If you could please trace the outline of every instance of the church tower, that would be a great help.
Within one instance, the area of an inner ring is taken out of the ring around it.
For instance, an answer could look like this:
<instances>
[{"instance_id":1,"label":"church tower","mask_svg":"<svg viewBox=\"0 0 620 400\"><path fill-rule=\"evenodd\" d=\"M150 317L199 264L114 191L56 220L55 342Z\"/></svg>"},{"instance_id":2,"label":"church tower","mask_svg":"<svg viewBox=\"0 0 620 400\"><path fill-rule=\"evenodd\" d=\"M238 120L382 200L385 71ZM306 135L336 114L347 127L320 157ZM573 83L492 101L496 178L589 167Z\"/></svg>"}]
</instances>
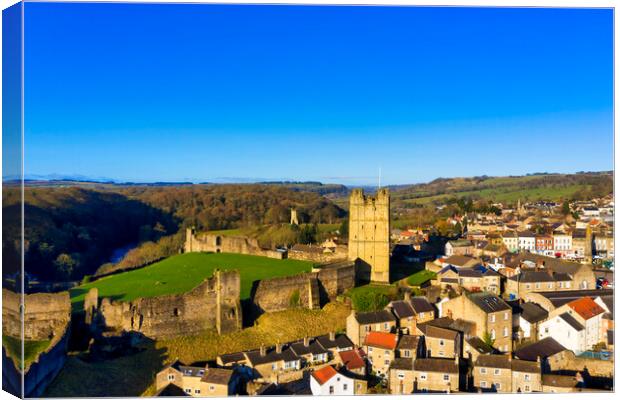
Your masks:
<instances>
[{"instance_id":1,"label":"church tower","mask_svg":"<svg viewBox=\"0 0 620 400\"><path fill-rule=\"evenodd\" d=\"M376 196L365 196L362 189L354 189L350 196L349 219L349 237L348 252L349 260L357 261L361 267L370 268L370 281L378 283L389 283L390 241L390 202L388 189L378 189Z\"/></svg>"}]
</instances>

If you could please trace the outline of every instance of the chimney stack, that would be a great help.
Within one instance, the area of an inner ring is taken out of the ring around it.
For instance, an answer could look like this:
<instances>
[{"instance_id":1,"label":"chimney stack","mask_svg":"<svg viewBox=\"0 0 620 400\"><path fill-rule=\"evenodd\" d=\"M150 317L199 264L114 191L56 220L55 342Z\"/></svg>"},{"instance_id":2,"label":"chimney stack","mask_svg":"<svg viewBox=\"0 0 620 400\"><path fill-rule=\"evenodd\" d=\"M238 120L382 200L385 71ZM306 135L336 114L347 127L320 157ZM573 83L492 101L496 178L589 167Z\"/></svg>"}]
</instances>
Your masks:
<instances>
[{"instance_id":1,"label":"chimney stack","mask_svg":"<svg viewBox=\"0 0 620 400\"><path fill-rule=\"evenodd\" d=\"M409 302L411 298L411 293L409 291L405 291L404 296L404 300L408 302Z\"/></svg>"},{"instance_id":2,"label":"chimney stack","mask_svg":"<svg viewBox=\"0 0 620 400\"><path fill-rule=\"evenodd\" d=\"M266 357L266 349L264 345L261 345L260 350L260 355L264 357L265 355Z\"/></svg>"},{"instance_id":3,"label":"chimney stack","mask_svg":"<svg viewBox=\"0 0 620 400\"><path fill-rule=\"evenodd\" d=\"M309 337L304 337L303 344L304 342L304 347L308 347L310 343L310 341Z\"/></svg>"},{"instance_id":4,"label":"chimney stack","mask_svg":"<svg viewBox=\"0 0 620 400\"><path fill-rule=\"evenodd\" d=\"M329 333L329 340L331 341L335 341L336 335L334 331L333 331Z\"/></svg>"},{"instance_id":5,"label":"chimney stack","mask_svg":"<svg viewBox=\"0 0 620 400\"><path fill-rule=\"evenodd\" d=\"M282 344L278 343L276 345L276 352L277 354L281 354L282 350Z\"/></svg>"}]
</instances>

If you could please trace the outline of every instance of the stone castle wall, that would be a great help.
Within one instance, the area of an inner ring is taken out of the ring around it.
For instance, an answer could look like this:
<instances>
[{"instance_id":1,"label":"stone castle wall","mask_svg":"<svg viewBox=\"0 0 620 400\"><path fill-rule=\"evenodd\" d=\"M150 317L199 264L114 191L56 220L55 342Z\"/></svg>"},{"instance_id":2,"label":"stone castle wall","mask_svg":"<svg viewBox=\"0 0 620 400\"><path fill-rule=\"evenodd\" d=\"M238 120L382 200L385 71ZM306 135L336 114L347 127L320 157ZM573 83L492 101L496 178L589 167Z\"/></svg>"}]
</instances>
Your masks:
<instances>
[{"instance_id":1,"label":"stone castle wall","mask_svg":"<svg viewBox=\"0 0 620 400\"><path fill-rule=\"evenodd\" d=\"M371 282L389 283L390 233L390 202L388 189L379 189L376 196L365 196L362 189L354 189L350 196L349 219L349 236L348 255L349 260L358 262L361 268L370 269L370 278Z\"/></svg>"},{"instance_id":2,"label":"stone castle wall","mask_svg":"<svg viewBox=\"0 0 620 400\"><path fill-rule=\"evenodd\" d=\"M68 291L59 293L40 293L24 295L24 336L25 340L46 340L63 335L70 321L71 309L71 305ZM3 288L2 293L2 298L3 334L10 336L17 337L21 336L20 327L21 323L20 308L21 295Z\"/></svg>"},{"instance_id":3,"label":"stone castle wall","mask_svg":"<svg viewBox=\"0 0 620 400\"><path fill-rule=\"evenodd\" d=\"M184 248L185 252L194 252L233 253L262 256L279 259L285 258L285 253L273 250L261 248L257 240L253 238L218 235L204 233L197 236L193 229L188 228L186 231L186 238Z\"/></svg>"},{"instance_id":4,"label":"stone castle wall","mask_svg":"<svg viewBox=\"0 0 620 400\"><path fill-rule=\"evenodd\" d=\"M117 301L106 298L102 300L97 312L97 323L106 329L120 331L137 331L153 339L195 334L214 329L221 333L227 333L242 329L242 319L240 303L240 277L238 271L215 271L214 276L187 293L175 295L168 295L149 298L140 298L129 302ZM91 309L92 303L87 306Z\"/></svg>"},{"instance_id":5,"label":"stone castle wall","mask_svg":"<svg viewBox=\"0 0 620 400\"><path fill-rule=\"evenodd\" d=\"M252 293L252 299L255 309L260 313L282 311L294 307L291 300L299 295L299 307L314 309L318 308L325 303L333 300L347 290L355 286L356 278L355 266L351 261L323 267L317 271L292 276L267 279L257 282Z\"/></svg>"},{"instance_id":6,"label":"stone castle wall","mask_svg":"<svg viewBox=\"0 0 620 400\"><path fill-rule=\"evenodd\" d=\"M316 263L331 263L346 260L348 255L346 247L342 246L338 246L334 252L323 252L297 251L292 249L288 251L287 258L296 260L309 261Z\"/></svg>"}]
</instances>

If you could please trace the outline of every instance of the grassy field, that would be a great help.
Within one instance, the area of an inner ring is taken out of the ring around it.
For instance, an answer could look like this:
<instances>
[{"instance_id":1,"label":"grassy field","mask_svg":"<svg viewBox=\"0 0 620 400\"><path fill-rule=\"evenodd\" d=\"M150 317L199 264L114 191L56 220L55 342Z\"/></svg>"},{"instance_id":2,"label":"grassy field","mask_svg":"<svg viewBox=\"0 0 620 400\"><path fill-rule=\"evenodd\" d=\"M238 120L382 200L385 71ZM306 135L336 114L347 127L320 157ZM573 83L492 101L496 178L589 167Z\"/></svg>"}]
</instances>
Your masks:
<instances>
[{"instance_id":1,"label":"grassy field","mask_svg":"<svg viewBox=\"0 0 620 400\"><path fill-rule=\"evenodd\" d=\"M31 363L35 360L37 356L48 348L51 342L49 340L37 341L32 341L28 340L24 341L24 368L19 367L21 351L21 339L3 335L2 338L2 344L6 351L8 357L12 359L15 363L15 365L22 370L28 368Z\"/></svg>"},{"instance_id":2,"label":"grassy field","mask_svg":"<svg viewBox=\"0 0 620 400\"><path fill-rule=\"evenodd\" d=\"M187 253L171 257L144 268L106 277L90 283L76 287L70 291L72 304L75 310L81 310L85 294L92 287L98 287L100 297L107 297L124 301L129 301L139 297L152 297L162 295L184 293L199 285L205 278L211 277L215 269L226 270L237 269L241 275L241 299L249 298L253 281L273 277L293 275L311 270L312 262L293 260L279 260L265 257L223 253Z\"/></svg>"},{"instance_id":3,"label":"grassy field","mask_svg":"<svg viewBox=\"0 0 620 400\"><path fill-rule=\"evenodd\" d=\"M349 290L345 295L351 298L353 308L358 311L363 312L375 311L384 308L390 301L398 298L398 288L394 285L381 285L367 284L369 285L360 286Z\"/></svg>"},{"instance_id":4,"label":"grassy field","mask_svg":"<svg viewBox=\"0 0 620 400\"><path fill-rule=\"evenodd\" d=\"M144 345L144 351L133 355L95 363L85 362L75 355L70 356L61 372L48 388L45 397L70 397L78 395L82 397L119 396L152 396L155 392L153 382L156 373L160 371L164 365L178 358L186 364L212 360L219 354L254 349L264 345L268 346L300 339L306 336L316 336L334 331L344 331L346 323L346 318L350 313L350 308L343 303L329 303L321 310L296 309L262 315L254 326L235 333L225 335L209 334L151 342Z\"/></svg>"},{"instance_id":5,"label":"grassy field","mask_svg":"<svg viewBox=\"0 0 620 400\"><path fill-rule=\"evenodd\" d=\"M419 286L436 277L436 273L427 270L424 270L417 272L409 277L407 279L407 283L412 286Z\"/></svg>"}]
</instances>

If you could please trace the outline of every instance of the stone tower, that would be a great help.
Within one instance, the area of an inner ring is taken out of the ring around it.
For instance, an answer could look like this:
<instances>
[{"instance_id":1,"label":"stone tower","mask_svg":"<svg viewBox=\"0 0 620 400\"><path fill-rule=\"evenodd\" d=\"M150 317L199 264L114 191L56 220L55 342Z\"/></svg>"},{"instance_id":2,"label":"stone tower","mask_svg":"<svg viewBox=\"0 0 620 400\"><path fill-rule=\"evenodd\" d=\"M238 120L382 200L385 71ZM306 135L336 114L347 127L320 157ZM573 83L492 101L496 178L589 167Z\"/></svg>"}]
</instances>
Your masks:
<instances>
[{"instance_id":1,"label":"stone tower","mask_svg":"<svg viewBox=\"0 0 620 400\"><path fill-rule=\"evenodd\" d=\"M295 208L292 208L291 211L291 215L290 224L293 225L299 225L298 217L297 212Z\"/></svg>"},{"instance_id":2,"label":"stone tower","mask_svg":"<svg viewBox=\"0 0 620 400\"><path fill-rule=\"evenodd\" d=\"M376 196L365 196L362 189L354 189L350 196L349 219L349 239L348 250L349 260L357 261L358 265L370 269L370 281L378 283L389 283L390 233L390 202L388 189L378 189Z\"/></svg>"},{"instance_id":3,"label":"stone tower","mask_svg":"<svg viewBox=\"0 0 620 400\"><path fill-rule=\"evenodd\" d=\"M219 334L223 334L237 331L242 328L242 320L240 300L240 275L238 271L234 270L227 271L215 270L214 272L216 296L216 328Z\"/></svg>"}]
</instances>

